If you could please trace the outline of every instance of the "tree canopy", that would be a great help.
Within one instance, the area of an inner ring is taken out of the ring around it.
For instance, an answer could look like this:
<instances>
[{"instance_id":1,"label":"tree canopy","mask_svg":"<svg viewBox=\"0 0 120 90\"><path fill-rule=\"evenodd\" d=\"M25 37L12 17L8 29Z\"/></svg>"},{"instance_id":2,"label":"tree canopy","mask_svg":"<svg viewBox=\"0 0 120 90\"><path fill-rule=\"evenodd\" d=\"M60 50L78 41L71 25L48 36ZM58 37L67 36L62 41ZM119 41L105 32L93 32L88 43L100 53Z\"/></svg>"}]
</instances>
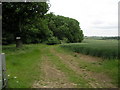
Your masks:
<instances>
[{"instance_id":1,"label":"tree canopy","mask_svg":"<svg viewBox=\"0 0 120 90\"><path fill-rule=\"evenodd\" d=\"M13 2L15 3L3 3L2 9L3 13L2 23L3 29L3 44L8 44L15 43L16 41L16 37L21 37L21 41L24 43L40 43L55 44L64 42L69 43L81 42L83 39L83 33L81 29L78 21L74 19L67 17L56 15L55 15L52 13L46 14L49 9L48 4L45 2L41 2L37 3L33 2L21 3Z\"/></svg>"},{"instance_id":2,"label":"tree canopy","mask_svg":"<svg viewBox=\"0 0 120 90\"><path fill-rule=\"evenodd\" d=\"M11 38L13 42L15 39L15 37L22 37L22 40L25 39L26 36L29 36L28 32L34 32L35 29L31 31L27 31L30 30L31 30L31 29L25 28L26 24L30 24L32 23L34 19L38 18L42 18L47 11L48 11L48 7L47 3L44 2L38 3L33 2L35 3L26 2L28 3L20 2L22 3L15 2L13 3L3 3L2 7L3 11L2 9L3 13L3 20L2 18L3 24L3 38L5 34L6 38L8 36L10 38L7 38L9 43L11 42ZM29 28L30 28L33 26L31 25Z\"/></svg>"},{"instance_id":3,"label":"tree canopy","mask_svg":"<svg viewBox=\"0 0 120 90\"><path fill-rule=\"evenodd\" d=\"M79 22L77 20L67 17L57 15L57 16L51 13L46 15L49 23L48 24L49 29L53 32L54 36L55 36L60 40L64 40L64 39L68 41L66 42L73 42L71 43L77 42L81 42L83 39L83 33L79 25Z\"/></svg>"}]
</instances>

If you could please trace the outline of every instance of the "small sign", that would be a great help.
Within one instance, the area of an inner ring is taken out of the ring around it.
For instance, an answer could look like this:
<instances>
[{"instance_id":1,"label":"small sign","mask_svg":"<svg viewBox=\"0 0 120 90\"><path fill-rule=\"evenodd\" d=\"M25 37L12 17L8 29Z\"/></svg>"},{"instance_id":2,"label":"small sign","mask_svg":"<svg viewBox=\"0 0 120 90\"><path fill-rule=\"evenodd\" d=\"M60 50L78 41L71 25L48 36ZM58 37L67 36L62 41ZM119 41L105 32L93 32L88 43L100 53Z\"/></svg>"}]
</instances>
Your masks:
<instances>
[{"instance_id":1,"label":"small sign","mask_svg":"<svg viewBox=\"0 0 120 90\"><path fill-rule=\"evenodd\" d=\"M21 39L21 37L16 37L16 39Z\"/></svg>"}]
</instances>

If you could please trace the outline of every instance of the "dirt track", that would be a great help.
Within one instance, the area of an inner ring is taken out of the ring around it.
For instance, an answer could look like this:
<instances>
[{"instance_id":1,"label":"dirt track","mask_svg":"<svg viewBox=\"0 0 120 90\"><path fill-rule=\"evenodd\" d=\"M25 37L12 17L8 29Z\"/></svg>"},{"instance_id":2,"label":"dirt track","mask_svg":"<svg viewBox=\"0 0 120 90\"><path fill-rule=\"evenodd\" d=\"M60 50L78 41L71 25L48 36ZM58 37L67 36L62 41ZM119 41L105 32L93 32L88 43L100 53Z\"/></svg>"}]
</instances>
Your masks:
<instances>
[{"instance_id":1,"label":"dirt track","mask_svg":"<svg viewBox=\"0 0 120 90\"><path fill-rule=\"evenodd\" d=\"M102 73L96 73L91 71L85 68L87 67L87 66L83 68L84 67L80 66L81 60L87 62L91 63L100 63L103 60L100 58L98 58L90 56L80 54L76 53L73 54L75 55L71 55L70 53L59 52L55 49L57 48L49 47L51 48L46 48L43 50L44 54L42 56L42 62L43 60L41 67L40 65L41 69L40 69L42 73L41 78L41 80L37 81L35 81L32 87L35 88L75 88L77 87L82 88L82 86L79 86L79 85L75 83L70 81L66 73L65 75L65 72L63 72L57 68L57 66L53 63L52 59L55 59L51 57L56 56L60 61L66 65L66 67L70 68L72 71L76 72L75 74L81 77L88 83L85 84L88 84L90 88L115 88L116 86L111 83L112 81L108 76L101 72ZM94 64L96 65L96 67L98 66L99 68L99 64L98 65ZM44 52L46 50L49 52Z\"/></svg>"}]
</instances>

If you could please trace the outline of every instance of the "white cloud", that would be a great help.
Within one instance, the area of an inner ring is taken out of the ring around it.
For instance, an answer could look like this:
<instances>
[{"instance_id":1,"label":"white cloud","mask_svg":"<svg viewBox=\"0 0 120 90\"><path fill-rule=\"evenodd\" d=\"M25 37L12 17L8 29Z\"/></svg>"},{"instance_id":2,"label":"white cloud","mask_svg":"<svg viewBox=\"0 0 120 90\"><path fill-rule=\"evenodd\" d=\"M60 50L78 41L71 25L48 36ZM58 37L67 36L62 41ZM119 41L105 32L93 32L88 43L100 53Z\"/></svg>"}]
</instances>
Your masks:
<instances>
[{"instance_id":1,"label":"white cloud","mask_svg":"<svg viewBox=\"0 0 120 90\"><path fill-rule=\"evenodd\" d=\"M60 15L77 19L80 23L80 26L83 31L85 35L90 36L105 36L103 35L109 36L113 36L118 35L118 31L117 28L116 28L118 24L117 25L118 19L118 4L119 0L50 0L51 5L50 12L54 12L56 15ZM100 26L101 25L103 26ZM99 28L96 28L97 27Z\"/></svg>"}]
</instances>

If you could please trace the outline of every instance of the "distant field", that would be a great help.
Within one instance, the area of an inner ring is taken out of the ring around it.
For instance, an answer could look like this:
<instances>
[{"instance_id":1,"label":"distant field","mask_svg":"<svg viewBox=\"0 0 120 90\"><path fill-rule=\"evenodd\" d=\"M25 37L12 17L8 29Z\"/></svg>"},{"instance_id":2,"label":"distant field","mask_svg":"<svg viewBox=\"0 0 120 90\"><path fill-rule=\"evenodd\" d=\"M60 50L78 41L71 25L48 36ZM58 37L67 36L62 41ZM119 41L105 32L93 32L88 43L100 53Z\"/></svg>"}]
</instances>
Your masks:
<instances>
[{"instance_id":1,"label":"distant field","mask_svg":"<svg viewBox=\"0 0 120 90\"><path fill-rule=\"evenodd\" d=\"M117 59L118 57L118 41L116 40L100 40L90 39L86 39L81 43L65 44L61 45L61 47L66 48L78 53L82 53L88 55L96 56L109 59Z\"/></svg>"}]
</instances>

